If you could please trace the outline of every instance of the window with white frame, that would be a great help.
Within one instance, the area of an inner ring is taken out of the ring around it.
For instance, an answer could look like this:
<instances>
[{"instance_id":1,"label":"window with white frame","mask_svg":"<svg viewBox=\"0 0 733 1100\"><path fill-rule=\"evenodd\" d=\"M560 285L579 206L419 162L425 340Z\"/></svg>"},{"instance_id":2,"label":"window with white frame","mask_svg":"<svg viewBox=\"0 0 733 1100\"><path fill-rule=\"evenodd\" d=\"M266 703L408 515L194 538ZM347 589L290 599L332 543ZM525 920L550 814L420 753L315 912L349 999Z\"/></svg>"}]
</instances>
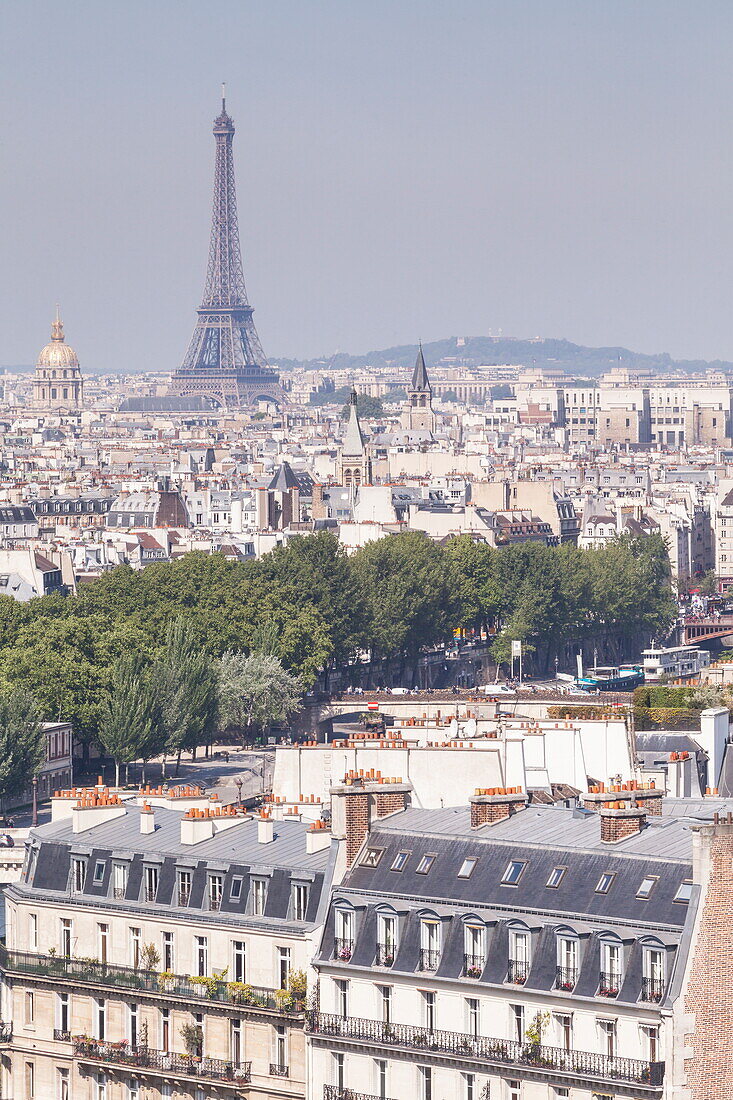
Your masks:
<instances>
[{"instance_id":1,"label":"window with white frame","mask_svg":"<svg viewBox=\"0 0 733 1100\"><path fill-rule=\"evenodd\" d=\"M63 1035L68 1035L70 1030L70 995L67 993L61 993L57 995L56 1012L56 1020L57 1030Z\"/></svg>"},{"instance_id":2,"label":"window with white frame","mask_svg":"<svg viewBox=\"0 0 733 1100\"><path fill-rule=\"evenodd\" d=\"M289 947L278 947L278 977L280 984L279 988L284 989L288 988L291 963L291 951Z\"/></svg>"},{"instance_id":3,"label":"window with white frame","mask_svg":"<svg viewBox=\"0 0 733 1100\"><path fill-rule=\"evenodd\" d=\"M519 1004L510 1004L511 1022L511 1034L513 1040L520 1043L524 1042L525 1032L525 1010L523 1005Z\"/></svg>"},{"instance_id":4,"label":"window with white frame","mask_svg":"<svg viewBox=\"0 0 733 1100\"><path fill-rule=\"evenodd\" d=\"M95 1090L94 1094L95 1100L107 1100L107 1076L103 1073L97 1073L95 1076Z\"/></svg>"},{"instance_id":5,"label":"window with white frame","mask_svg":"<svg viewBox=\"0 0 733 1100\"><path fill-rule=\"evenodd\" d=\"M287 1071L288 1063L287 1040L287 1029L282 1025L276 1025L274 1029L273 1041L273 1062L283 1074Z\"/></svg>"},{"instance_id":6,"label":"window with white frame","mask_svg":"<svg viewBox=\"0 0 733 1100\"><path fill-rule=\"evenodd\" d=\"M601 944L601 972L599 992L603 995L616 996L620 990L622 975L622 957L621 944L614 940L604 940Z\"/></svg>"},{"instance_id":7,"label":"window with white frame","mask_svg":"<svg viewBox=\"0 0 733 1100\"><path fill-rule=\"evenodd\" d=\"M132 1046L136 1046L138 1041L138 1007L136 1003L129 1003L127 1007L127 1041Z\"/></svg>"},{"instance_id":8,"label":"window with white frame","mask_svg":"<svg viewBox=\"0 0 733 1100\"><path fill-rule=\"evenodd\" d=\"M529 931L522 928L512 928L509 933L509 981L519 985L527 981L530 963L530 950L531 944Z\"/></svg>"},{"instance_id":9,"label":"window with white frame","mask_svg":"<svg viewBox=\"0 0 733 1100\"><path fill-rule=\"evenodd\" d=\"M210 911L219 911L221 907L222 896L223 892L223 883L224 879L222 874L210 874L208 878L208 903Z\"/></svg>"},{"instance_id":10,"label":"window with white frame","mask_svg":"<svg viewBox=\"0 0 733 1100\"><path fill-rule=\"evenodd\" d=\"M344 1080L344 1067L345 1057L343 1053L332 1053L332 1074L333 1078L332 1083L336 1088L341 1090L345 1087Z\"/></svg>"},{"instance_id":11,"label":"window with white frame","mask_svg":"<svg viewBox=\"0 0 733 1100\"><path fill-rule=\"evenodd\" d=\"M147 903L156 901L159 879L159 867L156 865L145 865L144 870L144 899Z\"/></svg>"},{"instance_id":12,"label":"window with white frame","mask_svg":"<svg viewBox=\"0 0 733 1100\"><path fill-rule=\"evenodd\" d=\"M30 990L25 992L25 1026L32 1026L35 1021L35 992Z\"/></svg>"},{"instance_id":13,"label":"window with white frame","mask_svg":"<svg viewBox=\"0 0 733 1100\"><path fill-rule=\"evenodd\" d=\"M245 941L232 941L232 975L233 981L242 983L246 981L246 946Z\"/></svg>"},{"instance_id":14,"label":"window with white frame","mask_svg":"<svg viewBox=\"0 0 733 1100\"><path fill-rule=\"evenodd\" d=\"M651 1024L642 1024L640 1027L644 1057L648 1062L656 1062L660 1060L660 1029L659 1025Z\"/></svg>"},{"instance_id":15,"label":"window with white frame","mask_svg":"<svg viewBox=\"0 0 733 1100\"><path fill-rule=\"evenodd\" d=\"M309 893L307 885L302 883L293 883L291 893L291 901L292 919L299 921L306 920Z\"/></svg>"},{"instance_id":16,"label":"window with white frame","mask_svg":"<svg viewBox=\"0 0 733 1100\"><path fill-rule=\"evenodd\" d=\"M94 1019L95 1033L94 1037L100 1041L104 1041L106 1036L106 1001L103 999L97 999L94 1003Z\"/></svg>"},{"instance_id":17,"label":"window with white frame","mask_svg":"<svg viewBox=\"0 0 733 1100\"><path fill-rule=\"evenodd\" d=\"M423 1026L429 1030L435 1030L436 1026L436 1002L437 1000L435 991L421 991L422 1003Z\"/></svg>"},{"instance_id":18,"label":"window with white frame","mask_svg":"<svg viewBox=\"0 0 733 1100\"><path fill-rule=\"evenodd\" d=\"M467 923L464 927L464 973L469 976L480 977L484 967L485 959L485 928L481 925Z\"/></svg>"},{"instance_id":19,"label":"window with white frame","mask_svg":"<svg viewBox=\"0 0 733 1100\"><path fill-rule=\"evenodd\" d=\"M378 1100L387 1100L388 1096L388 1064L386 1059L375 1059L374 1064L374 1078L375 1094Z\"/></svg>"},{"instance_id":20,"label":"window with white frame","mask_svg":"<svg viewBox=\"0 0 733 1100\"><path fill-rule=\"evenodd\" d=\"M195 936L195 953L197 972L197 976L208 976L209 972L209 952L208 937L204 936Z\"/></svg>"},{"instance_id":21,"label":"window with white frame","mask_svg":"<svg viewBox=\"0 0 733 1100\"><path fill-rule=\"evenodd\" d=\"M556 1045L562 1049L568 1051L573 1050L573 1017L572 1013L558 1013L554 1015L556 1038Z\"/></svg>"},{"instance_id":22,"label":"window with white frame","mask_svg":"<svg viewBox=\"0 0 733 1100\"><path fill-rule=\"evenodd\" d=\"M109 924L105 922L101 922L97 924L97 952L100 963L105 964L108 962L109 954L109 932L110 934Z\"/></svg>"},{"instance_id":23,"label":"window with white frame","mask_svg":"<svg viewBox=\"0 0 733 1100\"><path fill-rule=\"evenodd\" d=\"M419 1100L433 1100L433 1074L432 1067L424 1066L418 1066L418 1092Z\"/></svg>"},{"instance_id":24,"label":"window with white frame","mask_svg":"<svg viewBox=\"0 0 733 1100\"><path fill-rule=\"evenodd\" d=\"M469 1035L475 1038L479 1036L480 1030L480 1003L477 997L465 998L465 1010L466 1030Z\"/></svg>"},{"instance_id":25,"label":"window with white frame","mask_svg":"<svg viewBox=\"0 0 733 1100\"><path fill-rule=\"evenodd\" d=\"M522 1100L522 1093L521 1082L518 1080L508 1080L506 1083L506 1094L507 1100Z\"/></svg>"},{"instance_id":26,"label":"window with white frame","mask_svg":"<svg viewBox=\"0 0 733 1100\"><path fill-rule=\"evenodd\" d=\"M383 966L393 966L397 948L397 920L394 914L378 914L378 921L377 964Z\"/></svg>"},{"instance_id":27,"label":"window with white frame","mask_svg":"<svg viewBox=\"0 0 733 1100\"><path fill-rule=\"evenodd\" d=\"M192 872L188 870L180 869L177 872L177 903L178 907L188 907L190 898L192 879Z\"/></svg>"},{"instance_id":28,"label":"window with white frame","mask_svg":"<svg viewBox=\"0 0 733 1100\"><path fill-rule=\"evenodd\" d=\"M267 890L267 881L263 878L253 878L251 884L251 911L252 915L260 916L265 914Z\"/></svg>"},{"instance_id":29,"label":"window with white frame","mask_svg":"<svg viewBox=\"0 0 733 1100\"><path fill-rule=\"evenodd\" d=\"M142 933L140 927L129 927L129 956L130 964L134 969L140 966L142 947Z\"/></svg>"},{"instance_id":30,"label":"window with white frame","mask_svg":"<svg viewBox=\"0 0 733 1100\"><path fill-rule=\"evenodd\" d=\"M229 1056L232 1062L236 1065L242 1061L243 1046L242 1027L242 1022L240 1018L231 1018L229 1030Z\"/></svg>"},{"instance_id":31,"label":"window with white frame","mask_svg":"<svg viewBox=\"0 0 733 1100\"><path fill-rule=\"evenodd\" d=\"M423 919L421 923L421 970L436 970L439 964L441 948L441 925L437 920Z\"/></svg>"},{"instance_id":32,"label":"window with white frame","mask_svg":"<svg viewBox=\"0 0 733 1100\"><path fill-rule=\"evenodd\" d=\"M478 1100L478 1095L476 1083L476 1075L470 1071L462 1074L464 1089L463 1089L465 1100Z\"/></svg>"},{"instance_id":33,"label":"window with white frame","mask_svg":"<svg viewBox=\"0 0 733 1100\"><path fill-rule=\"evenodd\" d=\"M113 895L116 900L124 899L127 887L128 873L128 865L123 863L114 863L112 872L113 886Z\"/></svg>"},{"instance_id":34,"label":"window with white frame","mask_svg":"<svg viewBox=\"0 0 733 1100\"><path fill-rule=\"evenodd\" d=\"M665 969L665 955L663 949L653 946L644 946L642 957L642 996L645 1001L658 1002L663 998L666 978Z\"/></svg>"},{"instance_id":35,"label":"window with white frame","mask_svg":"<svg viewBox=\"0 0 733 1100\"><path fill-rule=\"evenodd\" d=\"M57 1068L56 1078L57 1082L57 1100L70 1100L70 1093L69 1068Z\"/></svg>"},{"instance_id":36,"label":"window with white frame","mask_svg":"<svg viewBox=\"0 0 733 1100\"><path fill-rule=\"evenodd\" d=\"M349 981L345 979L334 979L335 1004L336 1014L344 1018L348 1017L349 1013Z\"/></svg>"},{"instance_id":37,"label":"window with white frame","mask_svg":"<svg viewBox=\"0 0 733 1100\"><path fill-rule=\"evenodd\" d=\"M388 1024L392 1023L393 994L393 990L392 986L385 985L377 986L379 998L379 1005L380 1017L382 1022Z\"/></svg>"},{"instance_id":38,"label":"window with white frame","mask_svg":"<svg viewBox=\"0 0 733 1100\"><path fill-rule=\"evenodd\" d=\"M70 957L72 953L72 942L73 938L72 929L72 921L68 918L61 918L60 925L60 954L65 957Z\"/></svg>"},{"instance_id":39,"label":"window with white frame","mask_svg":"<svg viewBox=\"0 0 733 1100\"><path fill-rule=\"evenodd\" d=\"M348 961L353 953L354 941L354 919L352 910L337 909L335 913L335 957L344 961Z\"/></svg>"},{"instance_id":40,"label":"window with white frame","mask_svg":"<svg viewBox=\"0 0 733 1100\"><path fill-rule=\"evenodd\" d=\"M556 984L558 988L568 990L572 989L577 981L578 965L578 940L568 935L560 935L557 942L557 961L558 971Z\"/></svg>"},{"instance_id":41,"label":"window with white frame","mask_svg":"<svg viewBox=\"0 0 733 1100\"><path fill-rule=\"evenodd\" d=\"M71 877L72 881L72 888L73 892L78 893L82 892L84 888L84 884L86 868L86 858L72 857Z\"/></svg>"},{"instance_id":42,"label":"window with white frame","mask_svg":"<svg viewBox=\"0 0 733 1100\"><path fill-rule=\"evenodd\" d=\"M164 931L162 934L162 950L163 971L172 973L175 969L175 958L174 935L173 931Z\"/></svg>"},{"instance_id":43,"label":"window with white frame","mask_svg":"<svg viewBox=\"0 0 733 1100\"><path fill-rule=\"evenodd\" d=\"M601 1053L608 1057L615 1057L617 1052L617 1021L614 1019L598 1019L598 1026L600 1038Z\"/></svg>"},{"instance_id":44,"label":"window with white frame","mask_svg":"<svg viewBox=\"0 0 733 1100\"><path fill-rule=\"evenodd\" d=\"M36 913L28 913L28 945L30 951L38 951L38 917Z\"/></svg>"}]
</instances>

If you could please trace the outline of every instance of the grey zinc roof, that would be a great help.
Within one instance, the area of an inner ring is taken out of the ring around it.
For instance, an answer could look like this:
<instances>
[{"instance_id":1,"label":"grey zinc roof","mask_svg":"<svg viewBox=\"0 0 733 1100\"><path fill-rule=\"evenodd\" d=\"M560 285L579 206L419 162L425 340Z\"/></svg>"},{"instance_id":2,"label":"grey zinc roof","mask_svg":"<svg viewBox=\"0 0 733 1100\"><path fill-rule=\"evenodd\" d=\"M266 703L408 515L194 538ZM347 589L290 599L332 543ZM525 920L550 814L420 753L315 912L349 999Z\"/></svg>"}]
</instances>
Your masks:
<instances>
[{"instance_id":1,"label":"grey zinc roof","mask_svg":"<svg viewBox=\"0 0 733 1100\"><path fill-rule=\"evenodd\" d=\"M40 826L33 832L42 840L107 849L119 848L134 852L209 860L227 861L317 872L326 870L329 853L327 849L311 855L306 852L306 825L296 822L274 821L274 841L263 845L257 840L258 828L256 819L250 818L194 845L180 844L180 829L183 812L155 807L155 832L148 834L140 833L139 809L133 805L124 816L100 824L81 833L73 833L71 818Z\"/></svg>"},{"instance_id":2,"label":"grey zinc roof","mask_svg":"<svg viewBox=\"0 0 733 1100\"><path fill-rule=\"evenodd\" d=\"M558 806L531 805L526 809L496 824L478 829L471 829L469 807L448 808L439 810L423 810L412 808L379 822L380 830L488 840L527 846L549 847L588 852L615 852L641 857L690 862L692 857L692 839L689 820L676 814L671 818L647 818L648 825L640 834L611 845L601 842L598 813L592 811L576 810ZM695 811L690 804L690 814L695 817ZM715 809L711 808L707 816L711 817Z\"/></svg>"}]
</instances>

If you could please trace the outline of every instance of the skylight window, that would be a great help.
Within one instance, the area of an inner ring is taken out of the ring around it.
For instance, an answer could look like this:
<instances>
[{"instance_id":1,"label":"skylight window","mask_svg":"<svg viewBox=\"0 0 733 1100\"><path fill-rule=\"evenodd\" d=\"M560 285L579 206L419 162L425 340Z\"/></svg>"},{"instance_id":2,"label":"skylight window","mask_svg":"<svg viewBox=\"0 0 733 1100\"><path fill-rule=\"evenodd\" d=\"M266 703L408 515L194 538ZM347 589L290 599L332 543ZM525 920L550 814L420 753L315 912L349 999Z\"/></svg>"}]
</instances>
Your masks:
<instances>
[{"instance_id":1,"label":"skylight window","mask_svg":"<svg viewBox=\"0 0 733 1100\"><path fill-rule=\"evenodd\" d=\"M376 868L383 854L384 849L376 848L368 848L365 853L361 861L362 865L367 867Z\"/></svg>"},{"instance_id":2,"label":"skylight window","mask_svg":"<svg viewBox=\"0 0 733 1100\"><path fill-rule=\"evenodd\" d=\"M501 883L505 885L517 885L527 865L526 861L513 860L508 863L502 878Z\"/></svg>"},{"instance_id":3,"label":"skylight window","mask_svg":"<svg viewBox=\"0 0 733 1100\"><path fill-rule=\"evenodd\" d=\"M551 888L557 888L560 884L566 872L567 868L559 865L558 867L554 867L546 883L546 887Z\"/></svg>"},{"instance_id":4,"label":"skylight window","mask_svg":"<svg viewBox=\"0 0 733 1100\"><path fill-rule=\"evenodd\" d=\"M673 900L676 902L688 903L691 898L692 887L693 883L689 879L681 883Z\"/></svg>"},{"instance_id":5,"label":"skylight window","mask_svg":"<svg viewBox=\"0 0 733 1100\"><path fill-rule=\"evenodd\" d=\"M468 858L463 861L456 877L467 879L470 877L478 861L477 858Z\"/></svg>"},{"instance_id":6,"label":"skylight window","mask_svg":"<svg viewBox=\"0 0 733 1100\"><path fill-rule=\"evenodd\" d=\"M435 854L425 854L420 860L416 869L416 873L421 874L426 874L430 871L435 859Z\"/></svg>"},{"instance_id":7,"label":"skylight window","mask_svg":"<svg viewBox=\"0 0 733 1100\"><path fill-rule=\"evenodd\" d=\"M234 877L232 880L230 890L230 898L237 901L241 896L243 879L240 877Z\"/></svg>"},{"instance_id":8,"label":"skylight window","mask_svg":"<svg viewBox=\"0 0 733 1100\"><path fill-rule=\"evenodd\" d=\"M644 900L648 899L658 881L658 876L646 876L641 883L637 892L637 898Z\"/></svg>"},{"instance_id":9,"label":"skylight window","mask_svg":"<svg viewBox=\"0 0 733 1100\"><path fill-rule=\"evenodd\" d=\"M399 872L403 871L408 861L410 855L410 851L401 851L397 853L391 866L391 870Z\"/></svg>"},{"instance_id":10,"label":"skylight window","mask_svg":"<svg viewBox=\"0 0 733 1100\"><path fill-rule=\"evenodd\" d=\"M607 894L615 877L615 872L604 872L601 876L595 889L596 894L597 893Z\"/></svg>"},{"instance_id":11,"label":"skylight window","mask_svg":"<svg viewBox=\"0 0 733 1100\"><path fill-rule=\"evenodd\" d=\"M104 877L106 865L106 861L96 861L94 869L93 881L96 885L102 883Z\"/></svg>"}]
</instances>

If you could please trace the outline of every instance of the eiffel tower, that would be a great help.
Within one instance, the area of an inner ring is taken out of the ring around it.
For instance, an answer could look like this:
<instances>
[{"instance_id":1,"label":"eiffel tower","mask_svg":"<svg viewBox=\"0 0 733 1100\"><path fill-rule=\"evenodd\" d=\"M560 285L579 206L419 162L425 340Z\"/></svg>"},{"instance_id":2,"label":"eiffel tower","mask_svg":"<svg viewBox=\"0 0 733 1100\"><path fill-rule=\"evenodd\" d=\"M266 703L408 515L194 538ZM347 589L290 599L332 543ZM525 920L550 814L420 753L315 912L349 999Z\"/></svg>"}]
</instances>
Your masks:
<instances>
[{"instance_id":1,"label":"eiffel tower","mask_svg":"<svg viewBox=\"0 0 733 1100\"><path fill-rule=\"evenodd\" d=\"M248 303L243 272L237 214L233 151L234 124L227 112L222 88L222 109L213 126L216 148L212 226L205 289L195 328L182 366L172 374L169 394L176 396L196 395L210 398L224 408L247 407L261 398L280 403L286 400L276 371L268 368L253 320L253 310Z\"/></svg>"}]
</instances>

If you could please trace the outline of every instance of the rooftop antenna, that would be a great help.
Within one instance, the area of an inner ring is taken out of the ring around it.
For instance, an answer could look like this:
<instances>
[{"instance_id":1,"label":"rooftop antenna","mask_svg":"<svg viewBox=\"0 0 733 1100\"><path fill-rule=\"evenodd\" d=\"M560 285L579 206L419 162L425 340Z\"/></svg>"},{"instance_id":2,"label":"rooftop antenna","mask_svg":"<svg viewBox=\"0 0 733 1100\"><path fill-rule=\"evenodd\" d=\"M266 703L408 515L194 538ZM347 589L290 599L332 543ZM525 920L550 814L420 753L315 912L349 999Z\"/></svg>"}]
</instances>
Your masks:
<instances>
[{"instance_id":1,"label":"rooftop antenna","mask_svg":"<svg viewBox=\"0 0 733 1100\"><path fill-rule=\"evenodd\" d=\"M222 82L221 88L222 102L222 110L224 113L226 109L225 105L226 83Z\"/></svg>"}]
</instances>

